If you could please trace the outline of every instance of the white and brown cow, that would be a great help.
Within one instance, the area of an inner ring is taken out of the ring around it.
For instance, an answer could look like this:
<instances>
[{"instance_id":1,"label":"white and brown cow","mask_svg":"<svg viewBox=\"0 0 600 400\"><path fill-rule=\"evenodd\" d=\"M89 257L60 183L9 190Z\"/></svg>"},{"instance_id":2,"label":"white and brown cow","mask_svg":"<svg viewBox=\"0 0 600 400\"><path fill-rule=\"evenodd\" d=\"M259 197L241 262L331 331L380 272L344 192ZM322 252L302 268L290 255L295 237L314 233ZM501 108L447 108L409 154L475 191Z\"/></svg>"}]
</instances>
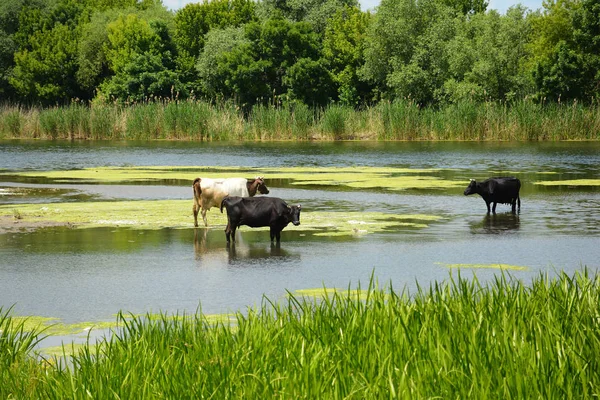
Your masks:
<instances>
[{"instance_id":1,"label":"white and brown cow","mask_svg":"<svg viewBox=\"0 0 600 400\"><path fill-rule=\"evenodd\" d=\"M262 177L257 177L254 179L238 178L216 179L198 177L193 182L194 204L193 203L194 224L197 228L198 224L197 214L200 210L205 226L208 226L207 222L206 213L211 207L220 207L222 200L227 196L253 197L257 192L268 195L269 191Z\"/></svg>"}]
</instances>

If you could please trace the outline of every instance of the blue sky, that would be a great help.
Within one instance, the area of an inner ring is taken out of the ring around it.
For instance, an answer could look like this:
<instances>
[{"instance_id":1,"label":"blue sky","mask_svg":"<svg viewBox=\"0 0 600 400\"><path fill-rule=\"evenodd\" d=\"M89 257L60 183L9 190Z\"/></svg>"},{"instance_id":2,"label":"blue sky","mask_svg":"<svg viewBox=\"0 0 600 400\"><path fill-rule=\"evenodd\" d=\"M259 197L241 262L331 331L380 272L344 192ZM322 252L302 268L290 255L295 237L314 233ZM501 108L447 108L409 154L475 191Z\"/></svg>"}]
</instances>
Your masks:
<instances>
[{"instance_id":1,"label":"blue sky","mask_svg":"<svg viewBox=\"0 0 600 400\"><path fill-rule=\"evenodd\" d=\"M489 0L489 4L488 9L495 9L504 14L510 6L520 3L532 10L535 10L541 8L542 0ZM189 3L198 2L193 0L163 0L163 4L168 8L175 10ZM380 2L380 0L359 0L362 9L365 10L375 8Z\"/></svg>"}]
</instances>

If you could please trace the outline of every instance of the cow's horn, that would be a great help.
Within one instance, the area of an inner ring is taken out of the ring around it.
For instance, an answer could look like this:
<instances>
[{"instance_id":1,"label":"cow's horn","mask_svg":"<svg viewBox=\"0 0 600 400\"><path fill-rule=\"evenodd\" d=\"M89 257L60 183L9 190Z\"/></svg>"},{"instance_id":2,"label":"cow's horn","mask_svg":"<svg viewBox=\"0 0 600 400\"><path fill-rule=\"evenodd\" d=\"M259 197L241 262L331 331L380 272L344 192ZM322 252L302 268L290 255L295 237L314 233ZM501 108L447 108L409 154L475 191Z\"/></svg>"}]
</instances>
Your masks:
<instances>
[{"instance_id":1,"label":"cow's horn","mask_svg":"<svg viewBox=\"0 0 600 400\"><path fill-rule=\"evenodd\" d=\"M471 182L475 181L475 179L470 179Z\"/></svg>"}]
</instances>

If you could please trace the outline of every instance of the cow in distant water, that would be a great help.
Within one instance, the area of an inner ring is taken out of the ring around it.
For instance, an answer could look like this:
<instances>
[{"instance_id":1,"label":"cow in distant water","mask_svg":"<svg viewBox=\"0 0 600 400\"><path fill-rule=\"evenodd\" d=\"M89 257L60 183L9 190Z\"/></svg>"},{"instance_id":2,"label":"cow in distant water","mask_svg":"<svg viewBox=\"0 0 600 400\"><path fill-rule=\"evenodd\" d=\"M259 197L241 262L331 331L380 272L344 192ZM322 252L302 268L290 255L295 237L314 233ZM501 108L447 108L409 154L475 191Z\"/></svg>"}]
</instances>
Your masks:
<instances>
[{"instance_id":1,"label":"cow in distant water","mask_svg":"<svg viewBox=\"0 0 600 400\"><path fill-rule=\"evenodd\" d=\"M291 222L295 225L300 225L300 217L301 205L288 206L282 199L273 197L238 197L235 196L223 198L220 209L226 208L228 221L225 231L227 242L229 243L230 239L235 242L235 232L237 228L242 225L246 225L252 227L270 227L270 237L272 242L275 238L279 244L281 231Z\"/></svg>"},{"instance_id":2,"label":"cow in distant water","mask_svg":"<svg viewBox=\"0 0 600 400\"><path fill-rule=\"evenodd\" d=\"M472 179L469 185L464 192L465 196L477 193L486 201L488 215L490 212L490 203L493 203L492 213L496 214L496 207L497 203L508 204L512 205L512 212L515 213L517 203L520 212L520 199L519 194L521 183L519 179L512 177L499 177L495 178L490 178L480 183Z\"/></svg>"}]
</instances>

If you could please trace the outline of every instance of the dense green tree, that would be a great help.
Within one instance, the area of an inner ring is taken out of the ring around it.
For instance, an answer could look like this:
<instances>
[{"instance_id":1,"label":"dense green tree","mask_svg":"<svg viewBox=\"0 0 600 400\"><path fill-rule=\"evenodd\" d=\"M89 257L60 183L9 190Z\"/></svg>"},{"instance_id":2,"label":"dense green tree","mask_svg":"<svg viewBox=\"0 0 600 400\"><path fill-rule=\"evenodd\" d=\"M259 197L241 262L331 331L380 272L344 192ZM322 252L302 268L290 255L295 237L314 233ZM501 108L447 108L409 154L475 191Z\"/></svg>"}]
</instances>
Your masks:
<instances>
[{"instance_id":1,"label":"dense green tree","mask_svg":"<svg viewBox=\"0 0 600 400\"><path fill-rule=\"evenodd\" d=\"M521 6L510 8L504 16L493 10L485 14L481 13L468 18L457 19L456 36L447 44L448 66L448 77L438 99L453 102L464 100L501 100L505 101L523 97L531 92L533 83L523 67L523 61L527 53L527 45L530 35L530 30L525 17L526 9Z\"/></svg>"},{"instance_id":2,"label":"dense green tree","mask_svg":"<svg viewBox=\"0 0 600 400\"><path fill-rule=\"evenodd\" d=\"M387 96L387 82L388 76L393 70L392 61L395 65L408 64L413 54L416 40L423 33L425 26L423 5L431 0L426 0L419 3L414 0L382 0L377 10L374 20L370 25L365 40L365 63L359 72L361 78L375 85L383 96Z\"/></svg>"},{"instance_id":3,"label":"dense green tree","mask_svg":"<svg viewBox=\"0 0 600 400\"><path fill-rule=\"evenodd\" d=\"M256 19L255 14L256 3L251 0L205 0L201 3L191 3L178 11L175 17L175 28L174 39L178 50L177 69L182 81L186 83L189 90L203 90L197 84L198 79L196 67L196 62L205 45L207 34L212 30L217 30L229 27L238 27Z\"/></svg>"},{"instance_id":4,"label":"dense green tree","mask_svg":"<svg viewBox=\"0 0 600 400\"><path fill-rule=\"evenodd\" d=\"M359 79L358 71L364 63L364 44L366 31L371 18L371 14L362 12L356 7L346 7L338 10L328 23L323 40L323 56L332 78L336 86L337 96L342 103L355 106L370 99L372 88L368 83Z\"/></svg>"},{"instance_id":5,"label":"dense green tree","mask_svg":"<svg viewBox=\"0 0 600 400\"><path fill-rule=\"evenodd\" d=\"M114 76L100 84L100 97L107 99L116 99L122 101L133 99L137 101L153 97L163 97L176 94L186 96L187 94L175 72L174 56L176 51L175 46L171 37L167 22L158 20L145 20L137 14L120 15L116 20L107 25L107 33L108 43L106 47L106 57L107 63Z\"/></svg>"},{"instance_id":6,"label":"dense green tree","mask_svg":"<svg viewBox=\"0 0 600 400\"><path fill-rule=\"evenodd\" d=\"M184 86L180 81L175 71L165 67L161 55L149 52L142 53L134 53L114 77L106 81L100 85L99 96L103 101L142 102L157 99L175 98L187 96L186 90Z\"/></svg>"},{"instance_id":7,"label":"dense green tree","mask_svg":"<svg viewBox=\"0 0 600 400\"><path fill-rule=\"evenodd\" d=\"M251 0L205 0L201 3L190 3L176 13L175 20L175 31L174 38L179 50L191 55L197 58L204 46L205 40L205 35L212 29L222 29L228 27L237 27L247 23L255 19L255 3Z\"/></svg>"},{"instance_id":8,"label":"dense green tree","mask_svg":"<svg viewBox=\"0 0 600 400\"><path fill-rule=\"evenodd\" d=\"M14 96L13 90L9 82L9 77L11 76L14 65L14 53L16 52L17 48L16 44L11 35L0 29L0 98L8 98Z\"/></svg>"},{"instance_id":9,"label":"dense green tree","mask_svg":"<svg viewBox=\"0 0 600 400\"><path fill-rule=\"evenodd\" d=\"M77 56L78 68L76 75L78 84L86 91L86 98L91 98L94 94L95 90L102 82L111 77L116 73L109 62L109 54L115 50L109 39L109 26L114 27L119 19L124 19L129 15L134 15L133 19L144 21L145 25L149 26L153 23L161 24L160 33L156 31L158 41L164 41L168 51L163 54L172 58L169 62L172 68L175 51L171 37L171 33L173 29L172 14L159 4L138 3L132 0L103 0L100 5L96 5L89 21L83 25L81 29L82 33L79 39ZM124 3L119 6L112 6L118 2Z\"/></svg>"},{"instance_id":10,"label":"dense green tree","mask_svg":"<svg viewBox=\"0 0 600 400\"><path fill-rule=\"evenodd\" d=\"M444 4L464 15L477 13L481 13L485 12L489 3L484 0L441 0Z\"/></svg>"},{"instance_id":11,"label":"dense green tree","mask_svg":"<svg viewBox=\"0 0 600 400\"><path fill-rule=\"evenodd\" d=\"M244 27L244 34L242 38L237 30L224 30L215 35L209 35L209 42L200 58L197 66L201 77L208 80L204 85L207 89L207 95L217 90L219 95L234 99L241 105L247 108L258 102L270 102L288 92L291 96L305 99L309 91L302 89L298 79L308 73L326 74L328 72L319 64L312 63L308 60L318 61L320 57L318 37L308 23L296 23L280 18L273 18L263 22L253 22ZM314 81L327 82L327 77L318 76L310 78ZM321 104L322 99L313 98L305 100L313 104ZM325 90L314 88L313 94L323 94ZM293 75L287 76L291 68ZM217 42L223 39L223 43Z\"/></svg>"},{"instance_id":12,"label":"dense green tree","mask_svg":"<svg viewBox=\"0 0 600 400\"><path fill-rule=\"evenodd\" d=\"M332 80L328 70L321 60L316 60L309 58L301 58L289 68L283 78L283 84L287 89L287 93L290 99L294 100L298 100L307 105L324 107L330 102L335 94Z\"/></svg>"},{"instance_id":13,"label":"dense green tree","mask_svg":"<svg viewBox=\"0 0 600 400\"><path fill-rule=\"evenodd\" d=\"M30 36L28 48L19 50L15 55L16 65L9 80L11 84L23 98L32 101L52 102L61 101L66 101L78 96L78 87L74 77L76 69L76 40L77 34L75 30L66 25L58 23L51 29L38 32Z\"/></svg>"},{"instance_id":14,"label":"dense green tree","mask_svg":"<svg viewBox=\"0 0 600 400\"><path fill-rule=\"evenodd\" d=\"M219 96L232 97L236 94L227 85L230 74L226 67L228 64L229 53L236 49L244 49L244 52L249 51L250 41L246 38L244 29L241 27L236 28L231 27L222 29L215 29L208 32L205 45L196 65L196 67L200 81L201 94L209 98L214 98Z\"/></svg>"},{"instance_id":15,"label":"dense green tree","mask_svg":"<svg viewBox=\"0 0 600 400\"><path fill-rule=\"evenodd\" d=\"M600 83L599 68L600 32L599 34L600 2L596 0L550 0L543 3L544 8L542 12L531 17L531 22L534 32L534 38L530 45L530 56L528 60L528 65L533 71L537 89L537 95L540 100L569 100L574 99L589 100L598 96Z\"/></svg>"},{"instance_id":16,"label":"dense green tree","mask_svg":"<svg viewBox=\"0 0 600 400\"><path fill-rule=\"evenodd\" d=\"M291 21L298 22L308 22L312 27L314 31L320 34L324 33L329 19L335 15L337 11L346 7L359 7L358 0L263 0L258 3L257 13L262 20L266 20L280 14Z\"/></svg>"},{"instance_id":17,"label":"dense green tree","mask_svg":"<svg viewBox=\"0 0 600 400\"><path fill-rule=\"evenodd\" d=\"M447 58L444 53L443 45L453 36L453 18L458 13L449 7L435 0L424 0L418 2L414 0L382 0L373 22L370 26L365 41L365 63L358 73L361 78L375 85L385 98L404 97L413 99L420 103L430 103L433 99L434 93L444 79L444 69L443 64Z\"/></svg>"}]
</instances>

